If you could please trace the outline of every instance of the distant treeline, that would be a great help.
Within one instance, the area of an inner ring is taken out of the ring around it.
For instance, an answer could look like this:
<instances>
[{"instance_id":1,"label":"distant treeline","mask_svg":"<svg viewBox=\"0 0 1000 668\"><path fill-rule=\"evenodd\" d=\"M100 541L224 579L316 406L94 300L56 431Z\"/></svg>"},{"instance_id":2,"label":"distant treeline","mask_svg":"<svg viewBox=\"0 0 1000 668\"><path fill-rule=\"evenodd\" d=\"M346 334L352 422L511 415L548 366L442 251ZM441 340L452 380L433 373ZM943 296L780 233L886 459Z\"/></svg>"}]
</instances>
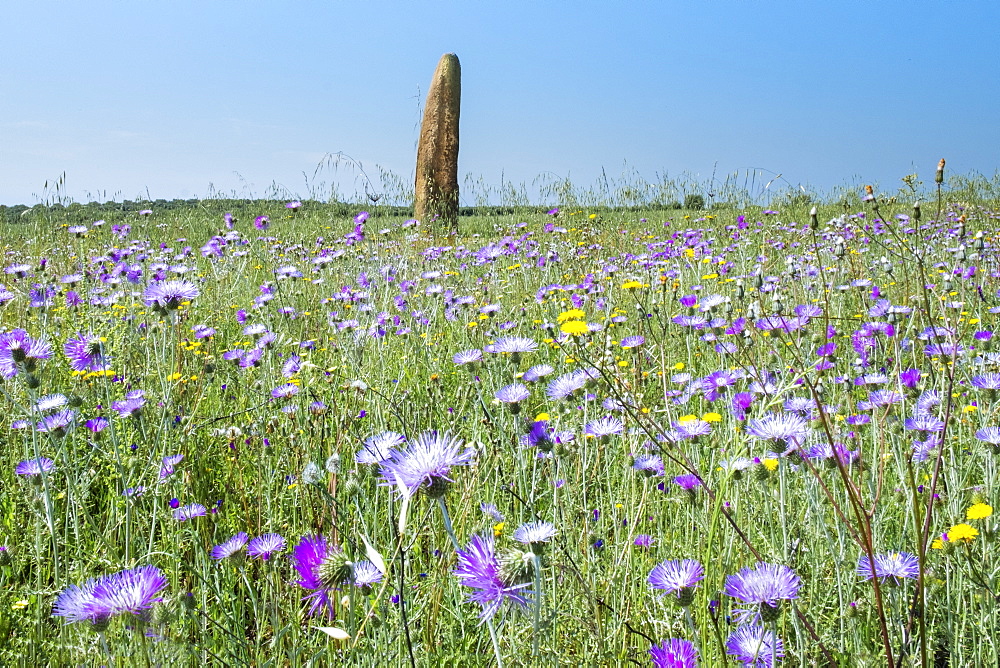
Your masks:
<instances>
[{"instance_id":1,"label":"distant treeline","mask_svg":"<svg viewBox=\"0 0 1000 668\"><path fill-rule=\"evenodd\" d=\"M34 215L58 215L60 222L83 225L105 218L113 220L137 216L143 211L151 210L155 214L172 213L179 214L196 209L206 213L220 215L230 213L237 217L252 216L284 210L287 200L186 199L158 200L151 201L92 202L88 203L48 204L0 206L0 222L15 224L26 220ZM352 216L361 211L377 212L381 216L409 218L413 213L412 207L393 206L368 203L325 202L304 200L302 210L312 213L323 213L336 217ZM487 206L460 207L459 216L499 216L546 213L553 208L548 206ZM699 195L686 197L685 202L677 202L666 205L652 205L623 207L595 206L586 207L589 212L607 211L700 210L705 208L704 199ZM731 208L723 203L714 203L711 208Z\"/></svg>"}]
</instances>

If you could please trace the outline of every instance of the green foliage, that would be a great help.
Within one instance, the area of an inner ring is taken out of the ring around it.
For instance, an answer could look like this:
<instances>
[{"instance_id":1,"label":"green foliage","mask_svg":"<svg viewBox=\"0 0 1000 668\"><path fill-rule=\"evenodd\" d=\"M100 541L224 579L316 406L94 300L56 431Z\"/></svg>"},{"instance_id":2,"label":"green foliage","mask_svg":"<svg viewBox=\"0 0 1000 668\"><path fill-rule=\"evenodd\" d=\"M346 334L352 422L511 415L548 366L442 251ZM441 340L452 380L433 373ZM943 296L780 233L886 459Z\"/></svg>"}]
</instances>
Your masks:
<instances>
[{"instance_id":1,"label":"green foliage","mask_svg":"<svg viewBox=\"0 0 1000 668\"><path fill-rule=\"evenodd\" d=\"M727 576L759 560L794 567L804 586L776 624L790 665L824 665L829 656L872 666L885 663L885 650L874 587L855 573L864 550L854 536L869 529L876 553L908 551L967 520L981 532L973 542L926 550L927 605L923 632L912 614L913 579L880 587L888 644L902 665L947 655L954 665L996 665L996 519L966 520L968 506L996 502L996 451L974 434L996 423L996 393L975 388L972 377L996 370L992 343L972 335L997 329L995 291L969 266L994 266L997 213L988 202L962 201L967 236L957 238L955 206L918 236L900 221L876 235L869 220L895 221L911 209L789 198L777 215L738 205L736 190L713 189L728 206L706 215L689 190L643 186L629 176L605 190L624 205L582 203L593 195L562 181L552 186L559 214L528 204L512 185L505 204L468 207L459 238L432 237L402 206L371 205L363 242L342 244L360 207L308 200L292 213L282 200L217 200L8 207L1 210L8 264L29 264L30 276L3 278L14 299L0 307L0 332L20 328L52 345L53 357L38 363L36 389L20 373L0 383L8 409L0 458L0 543L11 556L0 563L0 664L63 665L206 665L408 665L411 652L417 665L494 665L491 635L453 573L456 561L440 508L422 493L411 499L403 536L398 535L401 502L374 467L353 463L369 437L391 429L412 440L427 430L450 430L477 451L473 465L453 467L446 505L462 546L475 534L494 534L504 550L523 521L552 521L558 533L545 548L539 618L506 608L496 616L497 646L507 665L549 662L596 666L648 661L649 640L697 639L703 665L723 665L735 600L720 594ZM65 624L50 613L60 591L93 577L144 564L158 565L170 583L148 618L114 619L102 639L85 623ZM307 617L289 549L311 533L329 537L355 562L366 557L365 536L388 564L387 578L370 591L336 591L336 618ZM810 447L837 444L861 456L841 470L833 459L784 453L789 443L751 437L750 421L781 410L788 399L805 400ZM699 559L707 572L688 614L646 584L651 568L666 559ZM209 550L240 531L284 535L289 548L271 560L214 561ZM917 434L906 426L921 393L934 391L945 445L922 462L914 456ZM79 331L103 337L113 374L72 374L61 347ZM142 293L158 271L196 284L200 295L166 316L148 307ZM56 393L72 401L77 427L63 434L29 428L42 419L37 400ZM504 335L528 336L539 348L520 357L486 352L476 366L454 364L455 352L488 348ZM597 369L585 388L563 401L547 396L549 381L582 368ZM246 325L261 325L277 336L255 367L224 360L227 351L253 349L259 338ZM962 354L928 354L930 324L950 327ZM524 442L531 419L548 414L551 457ZM120 419L111 406L137 388L149 398L139 418ZM292 355L303 358L293 399L272 398ZM531 389L517 413L495 399L497 389L519 381ZM43 455L56 463L44 479L14 475L16 464ZM170 501L205 504L216 511L183 523L173 518ZM823 314L770 329L765 316L790 316L796 306L818 307ZM587 437L587 424L611 415L624 421L621 433ZM695 381L725 370L743 375L713 395ZM869 411L859 407L875 388L901 392L899 401ZM665 475L648 476L631 467L642 453L661 456ZM703 417L711 429L699 438L680 438L677 430ZM871 322L893 325L893 335L873 334L860 344L856 333ZM912 367L924 372L913 392L899 386L898 373ZM817 370L817 347L835 342L831 369ZM693 471L706 485L684 492L673 478ZM755 396L744 420L732 407L736 391ZM578 335L562 335L561 326L572 317L593 325ZM31 307L31 290L52 288L51 304ZM354 639L337 642L314 626L344 628ZM83 422L98 415L112 422L98 437ZM856 492L871 520L860 524L849 499ZM675 319L689 315L726 321L686 327ZM554 372L533 383L523 373L541 363ZM901 310L889 316L865 279ZM480 503L494 503L506 518L502 523L481 512ZM819 201L819 230L808 233L809 207ZM185 455L161 483L162 458ZM67 306L68 290L78 291L85 304ZM196 325L213 326L215 335L197 339ZM643 335L643 344L623 349L624 337ZM79 272L86 278L70 287L60 277ZM260 214L271 217L266 232L252 224ZM978 180L962 194L990 192Z\"/></svg>"}]
</instances>

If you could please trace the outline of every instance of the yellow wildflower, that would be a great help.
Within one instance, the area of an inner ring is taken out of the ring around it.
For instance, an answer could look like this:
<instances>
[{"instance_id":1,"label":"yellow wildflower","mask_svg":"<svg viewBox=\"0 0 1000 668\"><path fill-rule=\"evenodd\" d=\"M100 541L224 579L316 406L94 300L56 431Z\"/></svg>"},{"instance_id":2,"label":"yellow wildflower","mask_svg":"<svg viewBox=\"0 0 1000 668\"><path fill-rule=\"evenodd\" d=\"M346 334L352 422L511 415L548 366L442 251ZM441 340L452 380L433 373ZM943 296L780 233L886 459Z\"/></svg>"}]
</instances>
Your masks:
<instances>
[{"instance_id":1,"label":"yellow wildflower","mask_svg":"<svg viewBox=\"0 0 1000 668\"><path fill-rule=\"evenodd\" d=\"M993 509L991 506L985 503L976 503L967 509L966 518L972 520L984 519L992 515Z\"/></svg>"},{"instance_id":2,"label":"yellow wildflower","mask_svg":"<svg viewBox=\"0 0 1000 668\"><path fill-rule=\"evenodd\" d=\"M578 336L589 333L590 329L586 322L578 320L572 320L564 323L559 329L564 333L574 336Z\"/></svg>"},{"instance_id":3,"label":"yellow wildflower","mask_svg":"<svg viewBox=\"0 0 1000 668\"><path fill-rule=\"evenodd\" d=\"M979 533L977 529L965 523L961 523L951 527L947 533L948 540L951 542L964 542L968 543L975 539Z\"/></svg>"},{"instance_id":4,"label":"yellow wildflower","mask_svg":"<svg viewBox=\"0 0 1000 668\"><path fill-rule=\"evenodd\" d=\"M574 308L560 314L557 319L559 323L561 323L572 320L579 320L583 319L587 316L583 310Z\"/></svg>"}]
</instances>

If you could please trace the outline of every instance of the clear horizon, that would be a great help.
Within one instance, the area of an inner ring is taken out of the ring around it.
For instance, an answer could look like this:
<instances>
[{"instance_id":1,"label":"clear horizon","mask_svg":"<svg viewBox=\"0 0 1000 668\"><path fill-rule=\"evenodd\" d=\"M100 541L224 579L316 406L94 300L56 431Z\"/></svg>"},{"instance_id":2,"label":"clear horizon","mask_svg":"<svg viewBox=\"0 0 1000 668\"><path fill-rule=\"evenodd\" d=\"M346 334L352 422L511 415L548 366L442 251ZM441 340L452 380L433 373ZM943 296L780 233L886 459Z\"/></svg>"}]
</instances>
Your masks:
<instances>
[{"instance_id":1,"label":"clear horizon","mask_svg":"<svg viewBox=\"0 0 1000 668\"><path fill-rule=\"evenodd\" d=\"M720 2L613 6L590 2L488 4L448 2L297 3L176 2L166 7L102 1L74 7L48 1L3 9L7 48L0 69L10 94L0 101L0 204L34 204L44 197L43 184L66 174L64 194L75 201L209 197L330 196L332 182L343 198L365 191L362 177L345 162L314 172L325 155L343 153L359 163L375 182L383 169L410 185L424 94L441 53L455 52L462 63L461 174L497 189L504 182L529 186L539 177L591 187L605 172L613 181L629 170L648 181L685 174L702 184L738 173L737 181L776 178L784 189L802 187L822 192L868 182L894 193L907 173L930 185L938 159L947 158L949 175L997 172L1000 61L993 51L1000 4L983 2L838 3L832 6L782 2ZM462 205L475 204L473 191L465 188Z\"/></svg>"}]
</instances>

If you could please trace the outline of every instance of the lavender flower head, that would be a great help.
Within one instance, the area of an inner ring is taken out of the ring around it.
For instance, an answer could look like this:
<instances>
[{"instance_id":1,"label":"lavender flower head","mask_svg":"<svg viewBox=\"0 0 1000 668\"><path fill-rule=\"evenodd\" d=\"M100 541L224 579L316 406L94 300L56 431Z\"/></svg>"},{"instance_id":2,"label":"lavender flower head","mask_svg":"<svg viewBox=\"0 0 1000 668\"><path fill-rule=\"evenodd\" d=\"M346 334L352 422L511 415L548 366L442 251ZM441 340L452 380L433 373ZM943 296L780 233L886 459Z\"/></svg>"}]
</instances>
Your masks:
<instances>
[{"instance_id":1,"label":"lavender flower head","mask_svg":"<svg viewBox=\"0 0 1000 668\"><path fill-rule=\"evenodd\" d=\"M87 371L96 372L110 369L110 359L105 355L104 340L100 337L91 333L78 333L75 338L70 338L64 345L64 352L70 363L71 368L75 371Z\"/></svg>"},{"instance_id":2,"label":"lavender flower head","mask_svg":"<svg viewBox=\"0 0 1000 668\"><path fill-rule=\"evenodd\" d=\"M790 449L800 445L805 439L809 432L808 421L799 415L784 413L780 414L769 413L758 419L751 419L747 424L746 432L753 437L776 444L782 442Z\"/></svg>"},{"instance_id":3,"label":"lavender flower head","mask_svg":"<svg viewBox=\"0 0 1000 668\"><path fill-rule=\"evenodd\" d=\"M65 617L67 622L88 621L100 628L104 628L111 617L126 612L137 614L151 607L156 602L163 599L157 595L167 585L167 581L159 569L153 566L145 566L126 570L118 573L89 579L82 586L71 585L61 593L54 604L53 615Z\"/></svg>"},{"instance_id":4,"label":"lavender flower head","mask_svg":"<svg viewBox=\"0 0 1000 668\"><path fill-rule=\"evenodd\" d=\"M380 464L388 460L393 449L399 448L405 441L405 437L401 434L395 432L387 431L372 436L366 439L363 448L355 454L355 462L361 464Z\"/></svg>"},{"instance_id":5,"label":"lavender flower head","mask_svg":"<svg viewBox=\"0 0 1000 668\"><path fill-rule=\"evenodd\" d=\"M462 441L448 433L441 434L436 431L430 431L422 434L404 451L392 449L388 460L382 462L380 472L387 484L396 487L407 496L411 496L421 489L432 498L439 498L446 492L448 483L453 482L448 476L453 466L470 464L475 454L471 447L463 447Z\"/></svg>"},{"instance_id":6,"label":"lavender flower head","mask_svg":"<svg viewBox=\"0 0 1000 668\"><path fill-rule=\"evenodd\" d=\"M196 503L192 503L175 509L173 513L173 518L176 520L181 522L190 520L196 517L207 515L207 510L204 505Z\"/></svg>"},{"instance_id":7,"label":"lavender flower head","mask_svg":"<svg viewBox=\"0 0 1000 668\"><path fill-rule=\"evenodd\" d=\"M534 545L548 542L556 535L557 531L554 525L548 522L542 521L536 521L523 524L514 531L512 538L516 541L528 545Z\"/></svg>"},{"instance_id":8,"label":"lavender flower head","mask_svg":"<svg viewBox=\"0 0 1000 668\"><path fill-rule=\"evenodd\" d=\"M776 664L776 660L784 657L783 642L767 628L757 625L745 625L740 627L733 633L729 637L726 644L726 652L745 665L755 668L771 668Z\"/></svg>"},{"instance_id":9,"label":"lavender flower head","mask_svg":"<svg viewBox=\"0 0 1000 668\"><path fill-rule=\"evenodd\" d=\"M648 584L655 589L663 590L662 596L674 594L680 606L688 606L693 602L694 594L694 589L704 577L704 568L697 560L686 559L684 560L669 560L662 562L653 568L648 577Z\"/></svg>"},{"instance_id":10,"label":"lavender flower head","mask_svg":"<svg viewBox=\"0 0 1000 668\"><path fill-rule=\"evenodd\" d=\"M210 556L216 560L221 560L238 555L246 545L248 540L248 534L244 532L239 532L231 538L216 546L211 551Z\"/></svg>"},{"instance_id":11,"label":"lavender flower head","mask_svg":"<svg viewBox=\"0 0 1000 668\"><path fill-rule=\"evenodd\" d=\"M155 283L148 286L145 291L144 298L149 306L157 306L164 310L176 310L184 302L188 302L199 296L200 291L192 282L180 280L169 280L159 283Z\"/></svg>"},{"instance_id":12,"label":"lavender flower head","mask_svg":"<svg viewBox=\"0 0 1000 668\"><path fill-rule=\"evenodd\" d=\"M780 613L780 600L797 599L802 580L788 566L759 563L754 567L748 567L741 570L736 574L727 577L724 588L725 593L748 604L758 606L758 610L738 610L734 612L740 623L761 621L768 622L775 621Z\"/></svg>"},{"instance_id":13,"label":"lavender flower head","mask_svg":"<svg viewBox=\"0 0 1000 668\"><path fill-rule=\"evenodd\" d=\"M376 584L382 581L383 574L374 563L366 559L352 563L352 581L354 585L365 593L370 593L372 585Z\"/></svg>"},{"instance_id":14,"label":"lavender flower head","mask_svg":"<svg viewBox=\"0 0 1000 668\"><path fill-rule=\"evenodd\" d=\"M15 469L15 474L28 477L37 476L41 474L50 472L54 467L54 463L51 459L44 457L37 458L23 461L18 464Z\"/></svg>"},{"instance_id":15,"label":"lavender flower head","mask_svg":"<svg viewBox=\"0 0 1000 668\"><path fill-rule=\"evenodd\" d=\"M898 584L904 579L917 577L919 570L919 564L917 558L912 554L905 552L893 552L874 556L874 569L867 555L862 555L859 559L857 570L857 574L869 580L877 577L884 581L892 578L894 582Z\"/></svg>"},{"instance_id":16,"label":"lavender flower head","mask_svg":"<svg viewBox=\"0 0 1000 668\"><path fill-rule=\"evenodd\" d=\"M698 653L691 642L683 639L672 638L663 642L659 645L653 645L649 651L650 657L654 665L658 668L696 668Z\"/></svg>"},{"instance_id":17,"label":"lavender flower head","mask_svg":"<svg viewBox=\"0 0 1000 668\"><path fill-rule=\"evenodd\" d=\"M282 536L276 533L268 533L257 537L250 541L247 550L248 555L253 558L265 561L269 560L275 553L280 552L285 549L285 542Z\"/></svg>"},{"instance_id":18,"label":"lavender flower head","mask_svg":"<svg viewBox=\"0 0 1000 668\"><path fill-rule=\"evenodd\" d=\"M335 591L340 587L350 582L354 566L342 550L330 543L323 535L305 536L293 549L291 557L299 578L295 583L304 589L311 590L302 600L309 603L308 616L322 612L331 618L335 615L334 605L336 600Z\"/></svg>"},{"instance_id":19,"label":"lavender flower head","mask_svg":"<svg viewBox=\"0 0 1000 668\"><path fill-rule=\"evenodd\" d=\"M467 600L479 604L482 608L481 619L486 620L496 614L505 602L525 609L529 603L522 591L529 583L512 583L505 581L501 574L501 566L495 550L494 536L473 535L465 550L457 550L458 562L453 572L462 584L474 590L468 594Z\"/></svg>"},{"instance_id":20,"label":"lavender flower head","mask_svg":"<svg viewBox=\"0 0 1000 668\"><path fill-rule=\"evenodd\" d=\"M24 329L16 329L9 332L0 334L0 377L13 378L22 369L29 373L33 373L37 365L37 361L51 358L51 346L42 339L32 339Z\"/></svg>"}]
</instances>

